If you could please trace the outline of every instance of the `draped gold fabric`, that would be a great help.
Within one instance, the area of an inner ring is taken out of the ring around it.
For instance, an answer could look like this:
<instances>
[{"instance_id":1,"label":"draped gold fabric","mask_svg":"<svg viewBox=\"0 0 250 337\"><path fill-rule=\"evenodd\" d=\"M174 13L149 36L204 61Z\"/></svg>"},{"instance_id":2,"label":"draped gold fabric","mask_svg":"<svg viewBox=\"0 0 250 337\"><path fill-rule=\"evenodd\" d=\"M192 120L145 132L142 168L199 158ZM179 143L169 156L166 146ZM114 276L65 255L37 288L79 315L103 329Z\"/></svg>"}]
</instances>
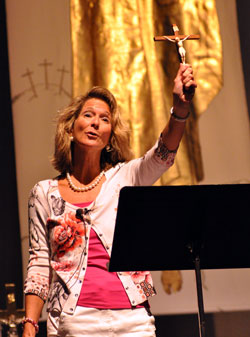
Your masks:
<instances>
[{"instance_id":1,"label":"draped gold fabric","mask_svg":"<svg viewBox=\"0 0 250 337\"><path fill-rule=\"evenodd\" d=\"M222 54L218 20L216 11L215 0L75 0L71 0L71 15L73 62L73 92L74 96L85 92L95 85L101 85L110 89L117 99L122 115L129 122L132 132L132 147L136 157L140 156L153 145L169 118L169 111L172 104L172 93L173 80L178 67L178 59L174 43L168 42L153 42L153 36L158 35L172 34L171 23L177 23L181 34L200 34L202 38L198 41L185 41L184 46L187 52L187 61L193 65L195 76L198 83L197 93L194 100L191 117L188 122L186 132L181 143L174 166L162 177L158 184L193 184L202 179L203 173L198 132L198 118L221 88L222 82Z\"/></svg>"}]
</instances>

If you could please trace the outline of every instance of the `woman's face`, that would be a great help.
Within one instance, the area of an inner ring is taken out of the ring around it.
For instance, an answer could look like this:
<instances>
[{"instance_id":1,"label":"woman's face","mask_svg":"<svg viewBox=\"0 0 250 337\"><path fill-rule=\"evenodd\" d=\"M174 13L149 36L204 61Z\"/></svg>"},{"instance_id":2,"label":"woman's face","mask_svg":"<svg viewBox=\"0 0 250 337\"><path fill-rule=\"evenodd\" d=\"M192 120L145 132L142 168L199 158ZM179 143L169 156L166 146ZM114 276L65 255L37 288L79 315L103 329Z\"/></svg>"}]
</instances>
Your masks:
<instances>
[{"instance_id":1,"label":"woman's face","mask_svg":"<svg viewBox=\"0 0 250 337\"><path fill-rule=\"evenodd\" d=\"M75 120L72 132L72 137L73 135L75 145L78 145L82 147L87 147L101 152L104 147L108 144L110 138L111 132L111 114L110 109L107 103L100 99L95 98L91 98L85 102L77 119Z\"/></svg>"}]
</instances>

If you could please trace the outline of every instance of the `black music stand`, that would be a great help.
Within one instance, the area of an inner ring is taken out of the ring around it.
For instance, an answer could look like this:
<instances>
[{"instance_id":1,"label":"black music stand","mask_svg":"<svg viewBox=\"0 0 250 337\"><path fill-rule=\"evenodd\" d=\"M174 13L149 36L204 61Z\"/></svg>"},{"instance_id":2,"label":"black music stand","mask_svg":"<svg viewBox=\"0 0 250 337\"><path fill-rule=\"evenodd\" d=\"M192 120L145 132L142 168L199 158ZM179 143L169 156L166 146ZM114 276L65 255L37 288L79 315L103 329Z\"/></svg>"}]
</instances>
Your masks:
<instances>
[{"instance_id":1,"label":"black music stand","mask_svg":"<svg viewBox=\"0 0 250 337\"><path fill-rule=\"evenodd\" d=\"M198 304L199 328L200 336L205 337L205 324L201 276L200 269L250 268L250 252L249 247L250 227L249 222L250 215L249 206L250 184L236 184L234 185L207 185L185 186L135 187L125 187L120 191L120 195L112 251L109 268L110 271L176 270L195 270L196 278Z\"/></svg>"}]
</instances>

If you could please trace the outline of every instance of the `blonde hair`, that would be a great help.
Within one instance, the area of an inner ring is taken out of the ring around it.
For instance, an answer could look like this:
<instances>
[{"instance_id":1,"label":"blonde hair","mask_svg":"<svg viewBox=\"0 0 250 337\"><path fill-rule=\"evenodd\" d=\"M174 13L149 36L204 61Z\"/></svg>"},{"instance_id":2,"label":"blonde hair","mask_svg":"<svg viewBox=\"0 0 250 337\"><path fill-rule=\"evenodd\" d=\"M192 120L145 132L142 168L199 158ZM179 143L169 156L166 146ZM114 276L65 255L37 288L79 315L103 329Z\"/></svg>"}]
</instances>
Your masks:
<instances>
[{"instance_id":1,"label":"blonde hair","mask_svg":"<svg viewBox=\"0 0 250 337\"><path fill-rule=\"evenodd\" d=\"M71 104L61 111L58 116L55 138L55 147L54 154L51 161L54 168L63 174L67 171L71 173L73 168L73 162L74 144L71 140L70 134L71 134L75 121L78 117L83 106L86 101L92 98L96 98L102 100L108 104L111 114L111 134L109 142L110 150L104 149L102 150L100 164L102 169L106 169L116 165L119 162L123 162L131 160L133 156L130 146L130 133L128 128L124 121L123 121L117 108L117 103L115 98L111 92L107 89L99 86L96 86L84 95L77 96L71 103Z\"/></svg>"}]
</instances>

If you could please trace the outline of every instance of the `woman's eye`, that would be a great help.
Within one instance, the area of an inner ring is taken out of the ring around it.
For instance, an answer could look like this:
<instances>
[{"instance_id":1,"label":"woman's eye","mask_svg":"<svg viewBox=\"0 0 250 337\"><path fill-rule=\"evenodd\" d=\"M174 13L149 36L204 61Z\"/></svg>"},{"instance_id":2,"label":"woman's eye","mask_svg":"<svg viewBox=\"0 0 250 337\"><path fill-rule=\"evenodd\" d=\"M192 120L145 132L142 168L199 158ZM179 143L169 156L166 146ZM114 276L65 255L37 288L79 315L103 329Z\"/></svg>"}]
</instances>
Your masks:
<instances>
[{"instance_id":1,"label":"woman's eye","mask_svg":"<svg viewBox=\"0 0 250 337\"><path fill-rule=\"evenodd\" d=\"M111 120L107 117L103 117L102 120L105 122L109 123L110 121Z\"/></svg>"},{"instance_id":2,"label":"woman's eye","mask_svg":"<svg viewBox=\"0 0 250 337\"><path fill-rule=\"evenodd\" d=\"M84 117L91 117L93 115L89 112L85 112L84 115Z\"/></svg>"}]
</instances>

